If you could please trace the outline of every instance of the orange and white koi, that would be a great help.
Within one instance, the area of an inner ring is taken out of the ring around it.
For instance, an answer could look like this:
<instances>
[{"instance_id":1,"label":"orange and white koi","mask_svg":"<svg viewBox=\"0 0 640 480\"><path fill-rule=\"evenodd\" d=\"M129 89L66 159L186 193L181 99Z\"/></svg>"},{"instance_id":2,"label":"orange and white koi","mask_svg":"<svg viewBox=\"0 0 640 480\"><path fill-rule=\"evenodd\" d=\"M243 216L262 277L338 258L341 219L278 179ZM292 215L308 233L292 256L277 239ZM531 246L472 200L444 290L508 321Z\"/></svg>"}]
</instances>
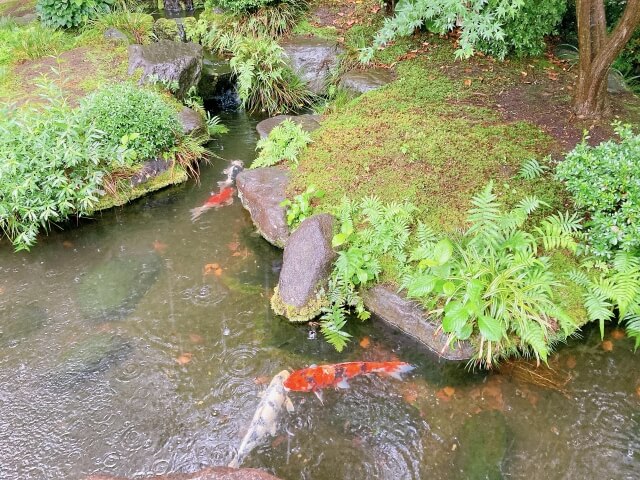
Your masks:
<instances>
[{"instance_id":1,"label":"orange and white koi","mask_svg":"<svg viewBox=\"0 0 640 480\"><path fill-rule=\"evenodd\" d=\"M202 214L211 209L233 204L233 196L235 192L235 188L230 187L223 188L217 193L211 195L202 206L191 209L191 220L194 221L198 219Z\"/></svg>"},{"instance_id":2,"label":"orange and white koi","mask_svg":"<svg viewBox=\"0 0 640 480\"><path fill-rule=\"evenodd\" d=\"M408 363L397 361L389 361L387 362L348 362L329 365L312 366L307 368L295 371L285 380L284 386L291 391L312 392L322 401L321 389L329 387L342 388L349 388L347 380L356 376L374 373L389 376L402 380L401 374L406 373L416 368Z\"/></svg>"}]
</instances>

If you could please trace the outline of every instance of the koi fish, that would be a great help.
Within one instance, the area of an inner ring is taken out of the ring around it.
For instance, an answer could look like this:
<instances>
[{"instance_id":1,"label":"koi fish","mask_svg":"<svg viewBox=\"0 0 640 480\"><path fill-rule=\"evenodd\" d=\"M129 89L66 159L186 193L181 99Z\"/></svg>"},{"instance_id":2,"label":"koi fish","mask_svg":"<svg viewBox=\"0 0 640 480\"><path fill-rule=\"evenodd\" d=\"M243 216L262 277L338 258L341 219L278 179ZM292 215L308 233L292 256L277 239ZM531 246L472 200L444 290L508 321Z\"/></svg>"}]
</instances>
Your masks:
<instances>
[{"instance_id":1,"label":"koi fish","mask_svg":"<svg viewBox=\"0 0 640 480\"><path fill-rule=\"evenodd\" d=\"M191 209L191 220L195 221L204 213L212 208L220 208L218 207L229 205L233 203L233 196L235 192L235 188L230 187L223 188L217 193L211 195L202 206Z\"/></svg>"},{"instance_id":2,"label":"koi fish","mask_svg":"<svg viewBox=\"0 0 640 480\"><path fill-rule=\"evenodd\" d=\"M237 176L244 168L244 163L239 160L233 160L228 167L221 172L227 176L225 180L217 182L220 189L224 188L229 187L234 185Z\"/></svg>"},{"instance_id":3,"label":"koi fish","mask_svg":"<svg viewBox=\"0 0 640 480\"><path fill-rule=\"evenodd\" d=\"M329 387L344 388L350 388L346 380L359 375L363 375L374 373L390 376L402 381L401 374L408 372L416 368L408 363L397 361L390 361L388 362L348 362L329 365L312 366L307 368L295 371L285 380L284 385L288 390L294 391L307 392L311 391L323 402L321 389Z\"/></svg>"},{"instance_id":4,"label":"koi fish","mask_svg":"<svg viewBox=\"0 0 640 480\"><path fill-rule=\"evenodd\" d=\"M289 412L293 412L293 405L284 386L284 383L290 374L287 370L283 370L272 379L259 404L254 415L248 430L242 441L234 458L228 466L234 468L238 468L246 456L254 449L263 443L270 436L275 436L278 423L278 419L284 405Z\"/></svg>"}]
</instances>

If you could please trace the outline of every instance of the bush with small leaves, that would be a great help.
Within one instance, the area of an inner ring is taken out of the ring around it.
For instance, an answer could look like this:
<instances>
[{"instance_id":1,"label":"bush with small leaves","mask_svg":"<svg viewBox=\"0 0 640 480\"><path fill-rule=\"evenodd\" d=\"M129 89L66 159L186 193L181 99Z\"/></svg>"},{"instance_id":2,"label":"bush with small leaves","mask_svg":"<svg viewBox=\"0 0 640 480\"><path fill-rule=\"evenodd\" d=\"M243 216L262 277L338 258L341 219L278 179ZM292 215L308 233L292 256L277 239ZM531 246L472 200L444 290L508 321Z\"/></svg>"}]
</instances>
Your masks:
<instances>
[{"instance_id":1,"label":"bush with small leaves","mask_svg":"<svg viewBox=\"0 0 640 480\"><path fill-rule=\"evenodd\" d=\"M81 26L102 13L108 12L115 4L116 0L38 0L36 6L36 10L43 24L52 28L72 28Z\"/></svg>"}]
</instances>

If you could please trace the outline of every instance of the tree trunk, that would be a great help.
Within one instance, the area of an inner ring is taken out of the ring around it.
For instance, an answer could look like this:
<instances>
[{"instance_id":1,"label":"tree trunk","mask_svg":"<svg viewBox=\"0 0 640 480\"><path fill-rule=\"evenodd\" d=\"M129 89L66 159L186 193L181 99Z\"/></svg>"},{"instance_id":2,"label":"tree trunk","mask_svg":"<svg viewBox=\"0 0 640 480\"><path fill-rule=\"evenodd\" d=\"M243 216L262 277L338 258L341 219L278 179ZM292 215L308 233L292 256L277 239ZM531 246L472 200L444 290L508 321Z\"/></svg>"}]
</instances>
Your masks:
<instances>
[{"instance_id":1,"label":"tree trunk","mask_svg":"<svg viewBox=\"0 0 640 480\"><path fill-rule=\"evenodd\" d=\"M574 110L579 117L600 117L609 113L609 106L607 90L607 85L609 70L613 62L632 36L635 29L640 23L640 0L628 0L624 11L616 26L611 33L607 33L604 0L576 0L576 15L578 23L579 57L579 71L578 80L574 102Z\"/></svg>"}]
</instances>

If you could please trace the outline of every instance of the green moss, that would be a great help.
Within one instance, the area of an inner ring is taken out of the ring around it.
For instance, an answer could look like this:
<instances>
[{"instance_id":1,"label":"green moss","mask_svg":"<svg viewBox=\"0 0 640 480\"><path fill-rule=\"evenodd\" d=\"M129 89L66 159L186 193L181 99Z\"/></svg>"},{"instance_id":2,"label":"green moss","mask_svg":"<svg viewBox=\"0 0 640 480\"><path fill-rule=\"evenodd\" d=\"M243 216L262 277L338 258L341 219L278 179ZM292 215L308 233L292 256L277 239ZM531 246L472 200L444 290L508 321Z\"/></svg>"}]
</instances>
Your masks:
<instances>
[{"instance_id":1,"label":"green moss","mask_svg":"<svg viewBox=\"0 0 640 480\"><path fill-rule=\"evenodd\" d=\"M295 35L306 35L313 36L327 40L336 40L338 33L335 27L328 26L320 27L312 24L307 20L302 20L299 24L295 26L292 32Z\"/></svg>"},{"instance_id":2,"label":"green moss","mask_svg":"<svg viewBox=\"0 0 640 480\"><path fill-rule=\"evenodd\" d=\"M160 40L169 40L180 41L180 34L178 26L176 21L172 19L160 18L156 20L156 21L153 27L153 31L156 37Z\"/></svg>"},{"instance_id":3,"label":"green moss","mask_svg":"<svg viewBox=\"0 0 640 480\"><path fill-rule=\"evenodd\" d=\"M311 300L308 304L303 307L296 307L285 303L279 294L278 288L276 285L271 301L271 307L275 314L285 316L290 322L306 322L318 316L323 308L329 305L328 299L324 293L318 293L315 298Z\"/></svg>"}]
</instances>

